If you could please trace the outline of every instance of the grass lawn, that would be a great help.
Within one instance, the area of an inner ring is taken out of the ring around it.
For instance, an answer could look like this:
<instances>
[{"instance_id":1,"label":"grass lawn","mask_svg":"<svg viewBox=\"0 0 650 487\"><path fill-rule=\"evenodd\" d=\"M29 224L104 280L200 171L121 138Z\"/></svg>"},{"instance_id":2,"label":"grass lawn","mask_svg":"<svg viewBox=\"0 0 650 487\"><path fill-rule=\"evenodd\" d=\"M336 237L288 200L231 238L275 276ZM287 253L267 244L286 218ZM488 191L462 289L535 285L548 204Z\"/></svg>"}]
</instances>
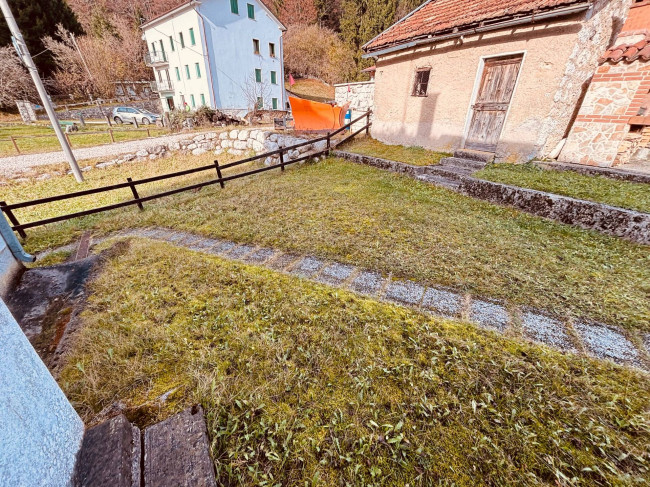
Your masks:
<instances>
[{"instance_id":1,"label":"grass lawn","mask_svg":"<svg viewBox=\"0 0 650 487\"><path fill-rule=\"evenodd\" d=\"M559 171L543 169L531 163L518 165L508 164L496 164L488 166L474 175L477 178L543 191L635 210L650 213L650 185L616 180L602 176L592 176L584 175L570 171Z\"/></svg>"},{"instance_id":2,"label":"grass lawn","mask_svg":"<svg viewBox=\"0 0 650 487\"><path fill-rule=\"evenodd\" d=\"M334 100L335 98L335 87L316 79L306 78L295 79L295 84L290 87L288 81L285 82L286 86L286 89L300 97L316 101L324 102Z\"/></svg>"},{"instance_id":3,"label":"grass lawn","mask_svg":"<svg viewBox=\"0 0 650 487\"><path fill-rule=\"evenodd\" d=\"M68 397L87 422L99 419L96 414L116 401L123 401L129 418L143 427L199 401L205 409L219 485L323 485L405 486L428 485L629 485L649 477L650 415L650 378L640 372L509 340L464 324L446 321L291 277L160 244L134 240L114 253L90 285L87 308L82 315L83 322L59 380Z\"/></svg>"},{"instance_id":4,"label":"grass lawn","mask_svg":"<svg viewBox=\"0 0 650 487\"><path fill-rule=\"evenodd\" d=\"M340 147L342 150L385 159L408 163L413 165L422 166L438 164L442 158L451 156L451 154L428 150L421 147L414 146L392 145L386 144L369 137L358 137Z\"/></svg>"},{"instance_id":5,"label":"grass lawn","mask_svg":"<svg viewBox=\"0 0 650 487\"><path fill-rule=\"evenodd\" d=\"M23 154L56 151L60 150L60 146L52 128L45 124L28 125L20 124L0 126L0 157L13 156L17 154L13 144L10 140L5 140L12 136L16 137L16 142ZM89 124L84 128L80 128L78 132L69 134L72 147L77 148L112 143L108 133L94 134L90 132L107 131L110 127L106 124ZM128 141L147 137L146 127L142 126L141 131L135 130L135 126L123 125L121 126L113 126L114 138L116 142ZM168 134L169 130L154 126L148 126L151 136L158 136ZM50 135L50 137L34 137L34 136Z\"/></svg>"},{"instance_id":6,"label":"grass lawn","mask_svg":"<svg viewBox=\"0 0 650 487\"><path fill-rule=\"evenodd\" d=\"M447 285L479 295L558 312L561 316L583 316L634 329L650 330L650 253L646 246L531 216L511 208L501 207L398 175L336 159L292 168L281 174L279 170L228 183L223 191L215 186L146 204L144 213L131 208L29 230L25 245L29 252L66 244L88 229L98 235L130 227L165 226L208 235L334 259L431 284ZM78 186L70 176L3 187L5 201L13 202L116 182L209 162L212 158L208 153L203 158L181 157L164 159L145 164L130 164L86 173L87 181ZM119 196L94 195L74 202L64 202L16 211L21 222L39 219L132 197L127 189ZM145 194L169 187L160 182L155 188L138 190ZM197 181L209 175L187 177L186 181Z\"/></svg>"}]
</instances>

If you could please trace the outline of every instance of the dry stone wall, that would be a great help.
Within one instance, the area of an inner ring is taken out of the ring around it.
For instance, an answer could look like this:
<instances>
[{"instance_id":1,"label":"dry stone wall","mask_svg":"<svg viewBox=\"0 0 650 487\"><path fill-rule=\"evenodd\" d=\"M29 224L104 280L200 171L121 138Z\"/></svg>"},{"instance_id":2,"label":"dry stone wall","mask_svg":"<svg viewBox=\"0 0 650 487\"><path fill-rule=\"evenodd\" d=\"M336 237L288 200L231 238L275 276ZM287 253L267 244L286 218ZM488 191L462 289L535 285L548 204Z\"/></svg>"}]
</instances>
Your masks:
<instances>
[{"instance_id":1,"label":"dry stone wall","mask_svg":"<svg viewBox=\"0 0 650 487\"><path fill-rule=\"evenodd\" d=\"M369 110L374 110L375 81L369 81L352 83L340 84L335 85L335 100L338 105L343 105L349 102L352 112L352 119L356 118ZM352 127L353 130L362 127L365 123L365 119L363 119Z\"/></svg>"}]
</instances>

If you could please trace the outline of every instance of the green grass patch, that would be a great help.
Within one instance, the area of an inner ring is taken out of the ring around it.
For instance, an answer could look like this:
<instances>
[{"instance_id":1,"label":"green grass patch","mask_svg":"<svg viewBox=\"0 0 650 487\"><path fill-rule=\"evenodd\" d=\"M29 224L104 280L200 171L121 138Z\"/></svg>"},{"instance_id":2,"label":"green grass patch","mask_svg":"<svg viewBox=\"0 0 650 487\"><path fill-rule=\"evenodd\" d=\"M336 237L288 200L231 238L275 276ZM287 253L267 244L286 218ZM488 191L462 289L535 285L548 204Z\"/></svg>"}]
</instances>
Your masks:
<instances>
[{"instance_id":1,"label":"green grass patch","mask_svg":"<svg viewBox=\"0 0 650 487\"><path fill-rule=\"evenodd\" d=\"M365 155L375 157L421 166L434 165L439 163L442 158L452 156L448 153L438 152L425 149L421 147L413 146L393 145L385 144L379 141L369 137L358 137L340 147L342 150Z\"/></svg>"},{"instance_id":2,"label":"green grass patch","mask_svg":"<svg viewBox=\"0 0 650 487\"><path fill-rule=\"evenodd\" d=\"M491 165L474 174L475 177L491 181L548 192L580 199L592 201L629 209L650 213L650 185L646 184L616 180L602 176L594 176L584 175L571 171L560 171L544 169L531 163L518 165L510 164L497 164Z\"/></svg>"},{"instance_id":3,"label":"green grass patch","mask_svg":"<svg viewBox=\"0 0 650 487\"><path fill-rule=\"evenodd\" d=\"M59 381L87 424L95 420L100 411L118 400L126 405L127 416L143 427L199 401L206 410L210 437L220 485L364 485L368 486L447 485L625 485L648 479L650 434L650 379L641 372L506 339L464 324L449 322L298 279L161 244L133 241L130 248L108 260L91 284L83 322ZM159 396L171 391L164 403Z\"/></svg>"},{"instance_id":4,"label":"green grass patch","mask_svg":"<svg viewBox=\"0 0 650 487\"><path fill-rule=\"evenodd\" d=\"M497 206L395 174L337 159L320 162L226 183L224 191L214 186L145 204L145 211L126 209L29 230L25 248L32 252L69 243L87 229L98 235L125 228L151 226L164 226L245 243L254 243L293 252L307 253L438 285L445 285L475 294L571 315L591 318L634 329L650 330L650 253L647 246L538 218L510 208ZM96 186L160 171L207 163L207 159L177 157L144 164L126 165L87 173L88 181L78 186L71 176L4 188L6 201L10 202ZM108 196L95 195L87 198L16 211L22 222L109 203ZM154 187L140 189L144 195L167 188L162 182ZM128 189L118 199L132 199Z\"/></svg>"}]
</instances>

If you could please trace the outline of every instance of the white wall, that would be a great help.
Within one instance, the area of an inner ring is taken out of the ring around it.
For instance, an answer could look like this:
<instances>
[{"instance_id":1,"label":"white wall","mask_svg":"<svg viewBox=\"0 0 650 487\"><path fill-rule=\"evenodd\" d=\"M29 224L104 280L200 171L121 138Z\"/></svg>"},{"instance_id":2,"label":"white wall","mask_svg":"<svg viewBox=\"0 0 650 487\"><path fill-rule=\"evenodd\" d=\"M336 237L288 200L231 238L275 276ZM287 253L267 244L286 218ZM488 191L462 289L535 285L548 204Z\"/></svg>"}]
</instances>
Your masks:
<instances>
[{"instance_id":1,"label":"white wall","mask_svg":"<svg viewBox=\"0 0 650 487\"><path fill-rule=\"evenodd\" d=\"M2 348L0 355L0 485L13 487L62 486L71 485L77 453L81 445L84 429L83 423L70 404L47 369L34 350L4 303L0 299L0 341Z\"/></svg>"}]
</instances>

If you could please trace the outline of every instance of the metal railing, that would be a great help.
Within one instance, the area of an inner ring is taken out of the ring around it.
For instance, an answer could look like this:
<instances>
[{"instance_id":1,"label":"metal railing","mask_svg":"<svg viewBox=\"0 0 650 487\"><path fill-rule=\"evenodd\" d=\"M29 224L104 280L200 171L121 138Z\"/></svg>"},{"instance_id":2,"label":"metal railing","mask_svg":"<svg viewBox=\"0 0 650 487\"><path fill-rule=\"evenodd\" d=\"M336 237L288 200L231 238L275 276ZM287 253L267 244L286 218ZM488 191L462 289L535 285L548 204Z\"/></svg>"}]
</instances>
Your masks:
<instances>
[{"instance_id":1,"label":"metal railing","mask_svg":"<svg viewBox=\"0 0 650 487\"><path fill-rule=\"evenodd\" d=\"M164 64L168 63L167 55L164 51L147 52L145 55L145 64L149 66L155 65Z\"/></svg>"},{"instance_id":2,"label":"metal railing","mask_svg":"<svg viewBox=\"0 0 650 487\"><path fill-rule=\"evenodd\" d=\"M221 165L215 160L213 165L204 166L133 181L129 176L126 182L103 187L54 196L13 204L0 201L0 210L6 215L12 226L12 230L16 231L21 237L26 238L25 230L31 228L72 219L134 205L144 210L143 203L160 198L191 190L196 190L206 186L217 184L224 188L226 182L279 168L283 172L286 166L324 155L328 155L332 149L332 137L352 127L352 125L366 117L365 125L342 139L335 142L335 146L342 144L364 131L369 134L371 112L368 111L342 127L321 137L297 144L230 163ZM27 223L20 223L13 210L117 190L130 187L134 199L122 202L35 221ZM179 177L206 171L216 171L218 178L144 197L140 197L137 190L138 186L163 180ZM222 173L223 170L272 156L279 156L279 164L264 167L224 177ZM326 140L326 149L293 159L287 159L288 153L298 148Z\"/></svg>"},{"instance_id":3,"label":"metal railing","mask_svg":"<svg viewBox=\"0 0 650 487\"><path fill-rule=\"evenodd\" d=\"M151 84L151 88L153 92L165 92L174 91L174 87L172 81L168 80L165 80L161 81L152 81Z\"/></svg>"}]
</instances>

